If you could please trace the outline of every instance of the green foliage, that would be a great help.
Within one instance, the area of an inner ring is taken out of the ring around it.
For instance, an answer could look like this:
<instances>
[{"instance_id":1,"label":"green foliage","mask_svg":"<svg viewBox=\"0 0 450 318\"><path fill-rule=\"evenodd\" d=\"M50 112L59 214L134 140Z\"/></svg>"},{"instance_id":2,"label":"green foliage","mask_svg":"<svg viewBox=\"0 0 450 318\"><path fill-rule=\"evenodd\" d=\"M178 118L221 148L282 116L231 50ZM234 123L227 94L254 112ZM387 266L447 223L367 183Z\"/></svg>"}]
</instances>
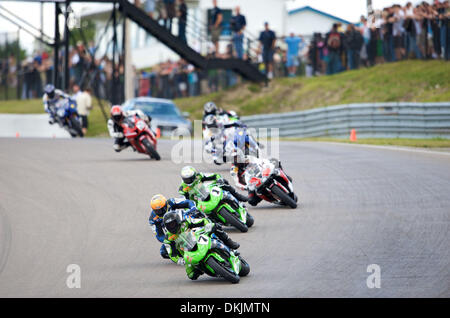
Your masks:
<instances>
[{"instance_id":1,"label":"green foliage","mask_svg":"<svg viewBox=\"0 0 450 318\"><path fill-rule=\"evenodd\" d=\"M19 62L25 59L26 57L26 52L20 45L19 41L15 39L15 41L0 44L0 58L5 59L12 55L16 58L18 53L19 57Z\"/></svg>"},{"instance_id":2,"label":"green foliage","mask_svg":"<svg viewBox=\"0 0 450 318\"><path fill-rule=\"evenodd\" d=\"M96 26L95 22L91 19L82 19L80 23L80 28L75 28L71 31L71 35L70 33L72 43L77 43L78 41L82 42L86 41L86 45L90 41L94 41L95 39L96 30Z\"/></svg>"}]
</instances>

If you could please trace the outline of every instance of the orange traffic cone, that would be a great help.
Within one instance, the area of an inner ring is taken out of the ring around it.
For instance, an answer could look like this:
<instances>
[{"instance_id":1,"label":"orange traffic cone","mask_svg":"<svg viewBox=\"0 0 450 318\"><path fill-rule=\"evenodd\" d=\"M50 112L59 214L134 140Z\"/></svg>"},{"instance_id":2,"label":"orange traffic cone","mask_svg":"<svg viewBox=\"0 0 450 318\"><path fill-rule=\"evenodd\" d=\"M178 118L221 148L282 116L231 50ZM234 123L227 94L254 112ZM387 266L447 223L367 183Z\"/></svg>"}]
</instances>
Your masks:
<instances>
[{"instance_id":1,"label":"orange traffic cone","mask_svg":"<svg viewBox=\"0 0 450 318\"><path fill-rule=\"evenodd\" d=\"M162 129L158 128L156 130L156 138L160 138L161 136L161 130Z\"/></svg>"},{"instance_id":2,"label":"orange traffic cone","mask_svg":"<svg viewBox=\"0 0 450 318\"><path fill-rule=\"evenodd\" d=\"M355 142L357 141L356 130L354 129L352 129L350 135L350 140L351 142Z\"/></svg>"}]
</instances>

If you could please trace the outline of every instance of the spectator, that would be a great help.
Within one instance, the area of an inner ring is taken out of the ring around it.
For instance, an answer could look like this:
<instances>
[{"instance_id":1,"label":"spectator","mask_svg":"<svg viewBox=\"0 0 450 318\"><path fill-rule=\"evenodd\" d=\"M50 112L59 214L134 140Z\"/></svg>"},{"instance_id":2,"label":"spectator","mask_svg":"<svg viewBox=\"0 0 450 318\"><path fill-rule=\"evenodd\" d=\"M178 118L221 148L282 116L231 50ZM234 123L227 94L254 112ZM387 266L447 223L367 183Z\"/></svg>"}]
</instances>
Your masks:
<instances>
[{"instance_id":1,"label":"spectator","mask_svg":"<svg viewBox=\"0 0 450 318\"><path fill-rule=\"evenodd\" d=\"M418 35L417 26L415 22L416 17L414 9L412 3L408 2L405 8L405 20L404 25L406 33L406 56L408 57L410 52L412 51L415 53L415 57L421 59L421 54L416 40Z\"/></svg>"},{"instance_id":2,"label":"spectator","mask_svg":"<svg viewBox=\"0 0 450 318\"><path fill-rule=\"evenodd\" d=\"M178 15L178 37L185 43L187 43L186 36L187 15L188 13L186 4L184 0L179 0Z\"/></svg>"},{"instance_id":3,"label":"spectator","mask_svg":"<svg viewBox=\"0 0 450 318\"><path fill-rule=\"evenodd\" d=\"M341 68L340 56L342 49L342 35L338 31L338 25L334 23L331 32L327 33L325 42L327 46L329 59L327 69L327 74L331 75L339 72Z\"/></svg>"},{"instance_id":4,"label":"spectator","mask_svg":"<svg viewBox=\"0 0 450 318\"><path fill-rule=\"evenodd\" d=\"M386 8L385 10L384 33L384 44L385 60L389 62L393 62L396 60L394 46L393 23L395 19L394 20L394 15L393 8Z\"/></svg>"},{"instance_id":5,"label":"spectator","mask_svg":"<svg viewBox=\"0 0 450 318\"><path fill-rule=\"evenodd\" d=\"M88 118L89 112L92 108L92 102L89 89L86 89L86 91L81 91L79 85L75 83L72 87L73 94L73 98L74 98L77 104L78 115L79 114L80 115L83 134L86 135L88 127Z\"/></svg>"},{"instance_id":6,"label":"spectator","mask_svg":"<svg viewBox=\"0 0 450 318\"><path fill-rule=\"evenodd\" d=\"M215 48L216 56L220 55L219 54L219 42L220 36L222 32L222 27L223 17L222 10L218 7L217 2L217 0L213 0L213 8L211 14L211 18L209 26L209 29L211 33L211 40L213 43Z\"/></svg>"},{"instance_id":7,"label":"spectator","mask_svg":"<svg viewBox=\"0 0 450 318\"><path fill-rule=\"evenodd\" d=\"M393 8L394 12L393 33L394 39L394 43L396 59L399 60L403 59L405 55L404 42L405 44L404 35L404 13L401 9L401 5L394 5Z\"/></svg>"},{"instance_id":8,"label":"spectator","mask_svg":"<svg viewBox=\"0 0 450 318\"><path fill-rule=\"evenodd\" d=\"M197 72L195 70L194 66L190 64L188 67L188 82L189 92L189 96L197 96L197 92L198 78Z\"/></svg>"},{"instance_id":9,"label":"spectator","mask_svg":"<svg viewBox=\"0 0 450 318\"><path fill-rule=\"evenodd\" d=\"M290 36L285 38L285 41L287 45L286 65L288 69L288 75L289 77L293 77L295 76L297 72L297 68L299 64L299 58L298 60L299 55L300 47L301 46L303 41L301 37L302 36L295 36L294 32L290 32Z\"/></svg>"},{"instance_id":10,"label":"spectator","mask_svg":"<svg viewBox=\"0 0 450 318\"><path fill-rule=\"evenodd\" d=\"M260 52L262 46L262 52L263 64L264 62L268 78L271 79L273 78L273 57L275 48L276 40L276 35L274 31L270 30L268 21L264 23L265 30L261 32L259 37L260 45Z\"/></svg>"},{"instance_id":11,"label":"spectator","mask_svg":"<svg viewBox=\"0 0 450 318\"><path fill-rule=\"evenodd\" d=\"M363 44L363 38L360 32L356 30L353 24L349 24L347 30L346 29L345 46L347 56L348 66L350 70L358 69L360 64L360 54Z\"/></svg>"},{"instance_id":12,"label":"spectator","mask_svg":"<svg viewBox=\"0 0 450 318\"><path fill-rule=\"evenodd\" d=\"M164 26L170 31L168 32L172 32L172 21L175 16L176 16L175 11L175 0L164 0L164 4L166 15L164 21Z\"/></svg>"},{"instance_id":13,"label":"spectator","mask_svg":"<svg viewBox=\"0 0 450 318\"><path fill-rule=\"evenodd\" d=\"M156 6L156 0L145 0L144 5L144 9L146 13L147 13L149 17L153 19L154 18L154 14Z\"/></svg>"},{"instance_id":14,"label":"spectator","mask_svg":"<svg viewBox=\"0 0 450 318\"><path fill-rule=\"evenodd\" d=\"M243 45L244 37L244 30L246 26L246 18L240 12L240 8L238 5L235 9L235 16L232 17L230 22L232 31L233 31L233 42L236 55L239 59L243 59L244 55L244 49Z\"/></svg>"}]
</instances>

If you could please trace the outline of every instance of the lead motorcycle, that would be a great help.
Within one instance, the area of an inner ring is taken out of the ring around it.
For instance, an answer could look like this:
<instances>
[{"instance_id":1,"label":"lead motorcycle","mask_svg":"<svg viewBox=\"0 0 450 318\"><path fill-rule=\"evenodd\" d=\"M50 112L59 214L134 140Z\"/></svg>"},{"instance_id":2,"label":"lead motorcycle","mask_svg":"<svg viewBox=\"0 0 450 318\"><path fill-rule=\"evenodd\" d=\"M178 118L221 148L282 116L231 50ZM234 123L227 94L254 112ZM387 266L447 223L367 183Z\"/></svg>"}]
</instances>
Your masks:
<instances>
[{"instance_id":1,"label":"lead motorcycle","mask_svg":"<svg viewBox=\"0 0 450 318\"><path fill-rule=\"evenodd\" d=\"M133 148L135 150L140 153L149 155L152 159L160 160L161 158L159 154L156 149L157 147L157 139L155 135L152 131L148 126L146 122L137 116L133 115L128 117L124 119L121 125L123 130L123 133Z\"/></svg>"},{"instance_id":2,"label":"lead motorcycle","mask_svg":"<svg viewBox=\"0 0 450 318\"><path fill-rule=\"evenodd\" d=\"M244 177L249 191L255 191L258 196L262 199L269 202L282 205L286 205L293 209L297 208L298 197L294 192L292 180L283 170L279 161L275 159L264 160L259 163L250 163L245 172Z\"/></svg>"}]
</instances>

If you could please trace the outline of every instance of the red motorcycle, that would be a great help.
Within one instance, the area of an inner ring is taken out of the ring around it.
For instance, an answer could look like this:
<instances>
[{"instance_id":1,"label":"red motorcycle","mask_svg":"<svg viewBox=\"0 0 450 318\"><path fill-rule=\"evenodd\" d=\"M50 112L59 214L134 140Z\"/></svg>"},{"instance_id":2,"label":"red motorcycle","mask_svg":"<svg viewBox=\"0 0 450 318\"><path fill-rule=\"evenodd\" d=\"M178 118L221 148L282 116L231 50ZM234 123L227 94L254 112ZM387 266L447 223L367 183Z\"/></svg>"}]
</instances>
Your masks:
<instances>
[{"instance_id":1,"label":"red motorcycle","mask_svg":"<svg viewBox=\"0 0 450 318\"><path fill-rule=\"evenodd\" d=\"M244 174L247 186L249 191L255 191L258 196L262 199L269 202L282 205L287 205L293 209L297 208L297 203L298 199L294 192L291 178L285 174L280 164L277 160L261 160L261 163L250 163Z\"/></svg>"},{"instance_id":2,"label":"red motorcycle","mask_svg":"<svg viewBox=\"0 0 450 318\"><path fill-rule=\"evenodd\" d=\"M133 148L140 153L147 154L153 159L160 160L161 158L156 149L157 147L157 138L148 126L145 121L136 116L131 116L126 118L125 118L121 125L123 130L123 133Z\"/></svg>"}]
</instances>

